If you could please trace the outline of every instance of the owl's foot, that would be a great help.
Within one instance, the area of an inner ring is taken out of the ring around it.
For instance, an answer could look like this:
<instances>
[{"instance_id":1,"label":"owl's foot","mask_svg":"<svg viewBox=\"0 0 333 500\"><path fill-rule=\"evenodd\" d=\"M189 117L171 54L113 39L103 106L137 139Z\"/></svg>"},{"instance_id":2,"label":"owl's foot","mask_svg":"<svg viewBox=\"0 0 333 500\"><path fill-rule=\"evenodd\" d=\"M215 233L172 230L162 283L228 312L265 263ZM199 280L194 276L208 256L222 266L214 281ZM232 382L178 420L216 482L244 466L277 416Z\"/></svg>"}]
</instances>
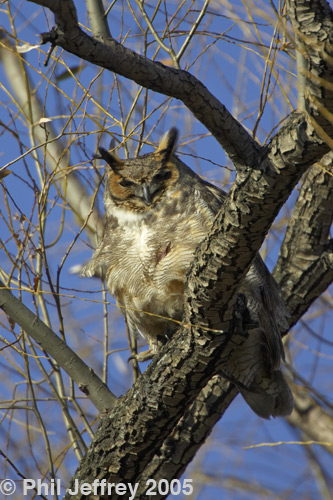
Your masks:
<instances>
[{"instance_id":1,"label":"owl's foot","mask_svg":"<svg viewBox=\"0 0 333 500\"><path fill-rule=\"evenodd\" d=\"M139 362L147 361L151 359L156 355L156 351L152 349L149 349L149 350L141 352L140 353L131 355L128 359L128 363L129 362L134 359L135 359Z\"/></svg>"},{"instance_id":2,"label":"owl's foot","mask_svg":"<svg viewBox=\"0 0 333 500\"><path fill-rule=\"evenodd\" d=\"M167 341L169 336L165 335L159 335L149 340L149 349L145 351L135 354L131 355L128 359L128 362L134 359L135 359L139 362L147 361L154 358L161 348Z\"/></svg>"}]
</instances>

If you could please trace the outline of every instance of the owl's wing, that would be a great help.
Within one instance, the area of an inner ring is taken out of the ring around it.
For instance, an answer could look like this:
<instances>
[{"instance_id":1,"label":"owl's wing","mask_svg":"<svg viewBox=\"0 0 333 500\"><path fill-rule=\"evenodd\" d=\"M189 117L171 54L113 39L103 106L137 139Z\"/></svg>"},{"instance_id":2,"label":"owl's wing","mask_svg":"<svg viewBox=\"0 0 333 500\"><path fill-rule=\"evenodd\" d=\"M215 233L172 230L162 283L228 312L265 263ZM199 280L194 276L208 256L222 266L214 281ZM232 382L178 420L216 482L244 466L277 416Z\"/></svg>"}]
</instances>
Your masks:
<instances>
[{"instance_id":1,"label":"owl's wing","mask_svg":"<svg viewBox=\"0 0 333 500\"><path fill-rule=\"evenodd\" d=\"M208 182L201 179L202 188L201 191L201 195L202 199L206 202L214 213L215 216L221 208L226 198L227 194L221 189Z\"/></svg>"},{"instance_id":2,"label":"owl's wing","mask_svg":"<svg viewBox=\"0 0 333 500\"><path fill-rule=\"evenodd\" d=\"M111 245L107 245L103 239L93 254L90 260L81 268L80 273L80 277L96 277L104 279L109 265L109 257L111 254Z\"/></svg>"}]
</instances>

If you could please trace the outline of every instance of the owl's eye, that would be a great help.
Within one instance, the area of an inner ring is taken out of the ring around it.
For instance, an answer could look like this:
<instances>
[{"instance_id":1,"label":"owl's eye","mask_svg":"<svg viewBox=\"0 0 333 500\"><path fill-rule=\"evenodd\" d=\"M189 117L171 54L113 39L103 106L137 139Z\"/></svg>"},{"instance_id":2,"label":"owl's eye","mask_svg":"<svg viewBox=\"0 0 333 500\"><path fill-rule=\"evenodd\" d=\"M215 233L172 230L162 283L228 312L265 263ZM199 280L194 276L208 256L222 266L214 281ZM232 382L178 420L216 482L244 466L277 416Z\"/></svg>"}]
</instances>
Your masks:
<instances>
[{"instance_id":1,"label":"owl's eye","mask_svg":"<svg viewBox=\"0 0 333 500\"><path fill-rule=\"evenodd\" d=\"M171 171L169 170L163 170L154 175L153 180L157 182L165 181L171 177Z\"/></svg>"},{"instance_id":2,"label":"owl's eye","mask_svg":"<svg viewBox=\"0 0 333 500\"><path fill-rule=\"evenodd\" d=\"M122 187L129 187L133 185L134 184L133 182L126 179L122 179L119 183Z\"/></svg>"}]
</instances>

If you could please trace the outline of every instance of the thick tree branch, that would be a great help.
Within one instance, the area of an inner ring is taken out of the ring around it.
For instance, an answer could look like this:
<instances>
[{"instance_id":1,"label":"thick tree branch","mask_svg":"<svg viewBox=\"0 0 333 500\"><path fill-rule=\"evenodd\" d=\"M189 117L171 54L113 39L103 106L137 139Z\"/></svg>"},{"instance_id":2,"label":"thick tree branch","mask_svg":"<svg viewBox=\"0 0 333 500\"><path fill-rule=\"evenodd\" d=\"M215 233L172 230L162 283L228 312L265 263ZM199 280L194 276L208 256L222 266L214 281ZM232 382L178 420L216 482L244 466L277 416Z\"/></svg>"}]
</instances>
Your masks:
<instances>
[{"instance_id":1,"label":"thick tree branch","mask_svg":"<svg viewBox=\"0 0 333 500\"><path fill-rule=\"evenodd\" d=\"M199 394L193 403L188 409L159 449L138 478L139 485L138 494L143 495L145 490L144 486L149 478L153 478L157 481L161 479L170 478L170 479L180 477L188 464L193 458L198 450L203 444L215 425L227 409L238 393L236 387L218 374L210 379L208 383ZM164 496L157 494L155 498L158 500Z\"/></svg>"},{"instance_id":2,"label":"thick tree branch","mask_svg":"<svg viewBox=\"0 0 333 500\"><path fill-rule=\"evenodd\" d=\"M230 320L234 295L235 273L240 281L246 273L255 254L259 249L272 222L305 170L322 155L327 148L307 124L304 115L294 113L268 146L257 169L248 174L247 178L237 178L229 192L227 201L214 223L210 234L198 248L193 268L192 280L187 284L192 297L185 301L185 320L191 324L198 322L213 329L225 327L221 320L224 314ZM219 303L218 299L223 293L223 304ZM220 265L212 266L212 262L217 262L220 258ZM213 275L215 269L219 273Z\"/></svg>"},{"instance_id":3,"label":"thick tree branch","mask_svg":"<svg viewBox=\"0 0 333 500\"><path fill-rule=\"evenodd\" d=\"M193 114L213 135L222 146L237 168L241 167L254 166L257 162L259 147L243 127L197 78L186 71L165 66L160 63L152 61L123 46L115 40L101 40L90 37L78 26L75 6L72 0L64 2L53 0L29 0L49 8L55 15L55 27L51 32L42 34L42 43L50 42L60 46L66 50L92 63L130 79L143 86L152 90L181 100Z\"/></svg>"},{"instance_id":4,"label":"thick tree branch","mask_svg":"<svg viewBox=\"0 0 333 500\"><path fill-rule=\"evenodd\" d=\"M292 21L293 31L296 36L295 41L296 50L300 51L306 62L307 67L301 77L304 86L303 90L305 101L305 106L311 123L322 140L328 143L331 149L333 145L332 137L333 133L333 74L332 69L333 47L333 16L331 6L324 0L287 0L288 13Z\"/></svg>"},{"instance_id":5,"label":"thick tree branch","mask_svg":"<svg viewBox=\"0 0 333 500\"><path fill-rule=\"evenodd\" d=\"M313 166L306 174L283 242L274 275L280 286L284 297L288 302L288 307L291 314L290 325L295 324L317 298L326 290L333 280L333 246L330 237L330 229L333 218L333 154L330 153L323 158L318 166Z\"/></svg>"},{"instance_id":6,"label":"thick tree branch","mask_svg":"<svg viewBox=\"0 0 333 500\"><path fill-rule=\"evenodd\" d=\"M68 346L42 321L25 306L22 302L17 299L0 279L0 308L28 334L49 354L54 358L57 362L78 385L81 390L86 394L98 410L102 412L109 410L113 407L117 399L93 371L92 369L88 367L74 351Z\"/></svg>"}]
</instances>

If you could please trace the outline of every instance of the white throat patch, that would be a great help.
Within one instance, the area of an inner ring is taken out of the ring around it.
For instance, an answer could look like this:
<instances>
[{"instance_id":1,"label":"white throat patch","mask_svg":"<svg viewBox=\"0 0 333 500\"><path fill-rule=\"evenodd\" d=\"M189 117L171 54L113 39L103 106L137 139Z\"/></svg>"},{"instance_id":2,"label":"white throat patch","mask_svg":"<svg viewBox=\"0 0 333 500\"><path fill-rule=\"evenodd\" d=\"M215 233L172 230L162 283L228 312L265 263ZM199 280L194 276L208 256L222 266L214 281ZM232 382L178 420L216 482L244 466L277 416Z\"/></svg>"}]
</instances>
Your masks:
<instances>
[{"instance_id":1,"label":"white throat patch","mask_svg":"<svg viewBox=\"0 0 333 500\"><path fill-rule=\"evenodd\" d=\"M119 220L118 221L119 225L132 224L137 224L141 222L146 218L148 214L144 212L139 212L131 211L127 209L119 208L121 207L112 206L112 209L110 206L110 215L111 215Z\"/></svg>"}]
</instances>

